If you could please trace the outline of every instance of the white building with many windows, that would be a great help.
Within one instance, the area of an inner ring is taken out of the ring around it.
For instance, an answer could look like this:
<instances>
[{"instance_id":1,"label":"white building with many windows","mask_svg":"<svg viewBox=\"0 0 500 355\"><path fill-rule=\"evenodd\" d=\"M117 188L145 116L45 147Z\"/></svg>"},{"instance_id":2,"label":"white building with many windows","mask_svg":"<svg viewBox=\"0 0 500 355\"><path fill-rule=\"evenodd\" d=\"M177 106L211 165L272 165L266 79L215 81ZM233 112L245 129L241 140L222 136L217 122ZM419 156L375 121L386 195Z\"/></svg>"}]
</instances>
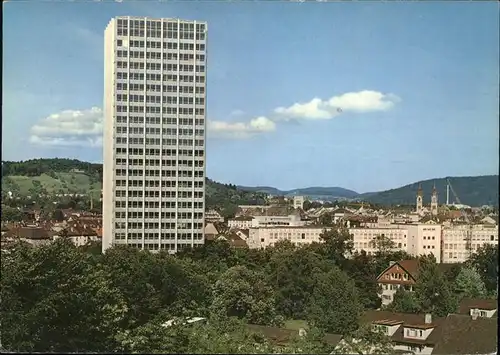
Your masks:
<instances>
[{"instance_id":1,"label":"white building with many windows","mask_svg":"<svg viewBox=\"0 0 500 355\"><path fill-rule=\"evenodd\" d=\"M204 243L205 144L206 110L206 47L207 25L203 22L174 19L155 19L140 17L118 17L111 20L105 31L104 66L104 138L103 217L103 251L116 244L129 244L143 249L176 251L180 248Z\"/></svg>"},{"instance_id":2,"label":"white building with many windows","mask_svg":"<svg viewBox=\"0 0 500 355\"><path fill-rule=\"evenodd\" d=\"M475 253L480 248L487 244L498 245L498 225L486 224L472 225L471 229L469 225L461 224L463 225L456 225L443 228L443 237L442 246L443 263L461 263L466 261L471 253ZM470 249L468 245L468 238L470 238Z\"/></svg>"}]
</instances>

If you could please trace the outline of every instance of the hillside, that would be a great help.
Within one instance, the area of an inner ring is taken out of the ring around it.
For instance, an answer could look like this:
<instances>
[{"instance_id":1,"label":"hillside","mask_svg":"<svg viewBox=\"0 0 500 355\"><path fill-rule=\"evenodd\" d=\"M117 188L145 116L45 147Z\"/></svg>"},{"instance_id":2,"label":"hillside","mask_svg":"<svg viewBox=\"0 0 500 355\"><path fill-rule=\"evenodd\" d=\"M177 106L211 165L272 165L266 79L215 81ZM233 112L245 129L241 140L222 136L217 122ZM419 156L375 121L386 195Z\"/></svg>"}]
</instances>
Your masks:
<instances>
[{"instance_id":1,"label":"hillside","mask_svg":"<svg viewBox=\"0 0 500 355\"><path fill-rule=\"evenodd\" d=\"M354 191L337 187L311 187L282 191L276 188L263 186L255 187L236 186L229 184L223 184L207 179L206 192L206 202L207 208L217 208L230 215L235 209L238 204L257 204L264 203L266 194L288 196L301 195L316 199L328 200L345 199L363 200L382 205L400 205L414 204L419 182L424 189L424 204L430 203L430 195L435 182L439 195L440 203L446 203L446 177L418 182L398 188L385 191L359 194ZM70 159L36 159L23 162L2 162L2 193L9 191L20 196L25 196L46 192L50 195L68 193L92 194L94 198L100 193L102 177L102 164L89 163ZM457 177L449 178L462 203L473 206L491 205L498 206L498 174L489 176ZM455 202L454 195L450 191L450 203Z\"/></svg>"},{"instance_id":2,"label":"hillside","mask_svg":"<svg viewBox=\"0 0 500 355\"><path fill-rule=\"evenodd\" d=\"M431 195L434 183L438 192L439 203L442 204L446 203L446 178L439 178L422 181L407 185L399 188L373 193L360 194L357 198L370 202L383 205L400 205L414 204L418 188L419 182L422 186L424 195L424 204L430 204ZM491 205L498 206L498 179L498 175L490 175L486 176L449 177L452 186L459 198L462 204L473 206ZM452 203L456 202L455 197L450 189L450 195L449 202Z\"/></svg>"},{"instance_id":3,"label":"hillside","mask_svg":"<svg viewBox=\"0 0 500 355\"><path fill-rule=\"evenodd\" d=\"M102 164L87 163L77 160L57 159L37 159L20 162L14 162L6 161L2 162L2 196L9 191L15 195L23 197L42 194L50 195L59 194L84 194L91 195L95 198L100 195L102 184ZM225 215L231 215L235 210L238 204L264 204L266 195L257 192L241 190L230 184L220 184L207 178L206 193L206 202L207 208L217 208Z\"/></svg>"}]
</instances>

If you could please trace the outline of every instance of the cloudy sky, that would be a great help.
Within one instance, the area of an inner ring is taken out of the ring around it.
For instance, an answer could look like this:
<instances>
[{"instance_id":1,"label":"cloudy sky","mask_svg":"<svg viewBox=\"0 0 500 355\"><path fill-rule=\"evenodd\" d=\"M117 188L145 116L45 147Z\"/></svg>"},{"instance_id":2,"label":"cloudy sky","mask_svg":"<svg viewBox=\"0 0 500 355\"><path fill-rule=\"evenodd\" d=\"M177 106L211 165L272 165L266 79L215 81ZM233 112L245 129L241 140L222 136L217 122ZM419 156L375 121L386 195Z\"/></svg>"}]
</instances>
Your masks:
<instances>
[{"instance_id":1,"label":"cloudy sky","mask_svg":"<svg viewBox=\"0 0 500 355\"><path fill-rule=\"evenodd\" d=\"M155 2L151 1L119 2L58 2L6 2L3 9L3 160L22 160L41 157L65 157L98 162L102 161L103 31L112 17L122 15L183 18L208 21L208 109L207 176L215 180L245 185L268 185L285 189L312 186L340 186L362 192L392 188L426 178L460 175L494 174L498 172L499 96L499 24L498 5L494 2L345 2L341 3L233 2Z\"/></svg>"}]
</instances>

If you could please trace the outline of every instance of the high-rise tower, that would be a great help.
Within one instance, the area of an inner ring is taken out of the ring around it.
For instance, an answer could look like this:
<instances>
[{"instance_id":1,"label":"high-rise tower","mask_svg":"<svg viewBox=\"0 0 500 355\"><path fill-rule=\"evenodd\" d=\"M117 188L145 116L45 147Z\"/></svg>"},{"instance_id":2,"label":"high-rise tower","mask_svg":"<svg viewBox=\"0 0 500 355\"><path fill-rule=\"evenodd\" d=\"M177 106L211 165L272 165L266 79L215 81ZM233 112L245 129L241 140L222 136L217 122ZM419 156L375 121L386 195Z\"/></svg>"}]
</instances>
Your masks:
<instances>
[{"instance_id":1,"label":"high-rise tower","mask_svg":"<svg viewBox=\"0 0 500 355\"><path fill-rule=\"evenodd\" d=\"M128 244L142 249L176 251L185 246L204 244L205 153L206 101L206 47L207 25L203 22L174 19L155 19L139 17L118 17L111 20L105 31L104 66L104 140L103 215L103 251L115 244Z\"/></svg>"},{"instance_id":2,"label":"high-rise tower","mask_svg":"<svg viewBox=\"0 0 500 355\"><path fill-rule=\"evenodd\" d=\"M434 182L431 199L431 213L433 216L437 216L438 212L438 196L436 187Z\"/></svg>"},{"instance_id":3,"label":"high-rise tower","mask_svg":"<svg viewBox=\"0 0 500 355\"><path fill-rule=\"evenodd\" d=\"M421 213L423 209L423 191L420 183L419 185L416 198L416 211L417 213Z\"/></svg>"}]
</instances>

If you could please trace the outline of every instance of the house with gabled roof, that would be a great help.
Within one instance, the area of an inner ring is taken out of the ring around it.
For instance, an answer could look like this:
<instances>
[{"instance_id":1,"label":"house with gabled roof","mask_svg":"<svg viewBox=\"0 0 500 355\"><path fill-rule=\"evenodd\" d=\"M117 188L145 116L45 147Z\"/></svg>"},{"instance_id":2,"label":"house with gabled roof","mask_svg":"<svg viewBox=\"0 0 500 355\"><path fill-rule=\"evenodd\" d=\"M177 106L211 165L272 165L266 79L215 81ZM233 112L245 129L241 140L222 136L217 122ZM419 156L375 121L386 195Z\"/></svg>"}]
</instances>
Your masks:
<instances>
[{"instance_id":1,"label":"house with gabled roof","mask_svg":"<svg viewBox=\"0 0 500 355\"><path fill-rule=\"evenodd\" d=\"M472 316L476 315L479 317L485 317L487 318L498 317L498 299L481 299L465 298L461 300L459 307L459 314L468 315Z\"/></svg>"},{"instance_id":2,"label":"house with gabled roof","mask_svg":"<svg viewBox=\"0 0 500 355\"><path fill-rule=\"evenodd\" d=\"M497 350L497 328L496 319L479 317L472 315L451 314L442 318L434 317L430 314L415 314L397 313L386 311L375 311L371 310L365 312L361 318L361 323L370 324L373 328L383 332L391 339L395 353L422 355L477 354L495 354Z\"/></svg>"},{"instance_id":3,"label":"house with gabled roof","mask_svg":"<svg viewBox=\"0 0 500 355\"><path fill-rule=\"evenodd\" d=\"M383 271L380 274L377 278L377 283L379 286L380 291L379 295L382 300L382 305L387 305L393 302L394 296L398 289L402 288L409 291L413 291L418 277L419 269L419 262L418 258L413 260L406 260L391 262L389 266Z\"/></svg>"}]
</instances>

